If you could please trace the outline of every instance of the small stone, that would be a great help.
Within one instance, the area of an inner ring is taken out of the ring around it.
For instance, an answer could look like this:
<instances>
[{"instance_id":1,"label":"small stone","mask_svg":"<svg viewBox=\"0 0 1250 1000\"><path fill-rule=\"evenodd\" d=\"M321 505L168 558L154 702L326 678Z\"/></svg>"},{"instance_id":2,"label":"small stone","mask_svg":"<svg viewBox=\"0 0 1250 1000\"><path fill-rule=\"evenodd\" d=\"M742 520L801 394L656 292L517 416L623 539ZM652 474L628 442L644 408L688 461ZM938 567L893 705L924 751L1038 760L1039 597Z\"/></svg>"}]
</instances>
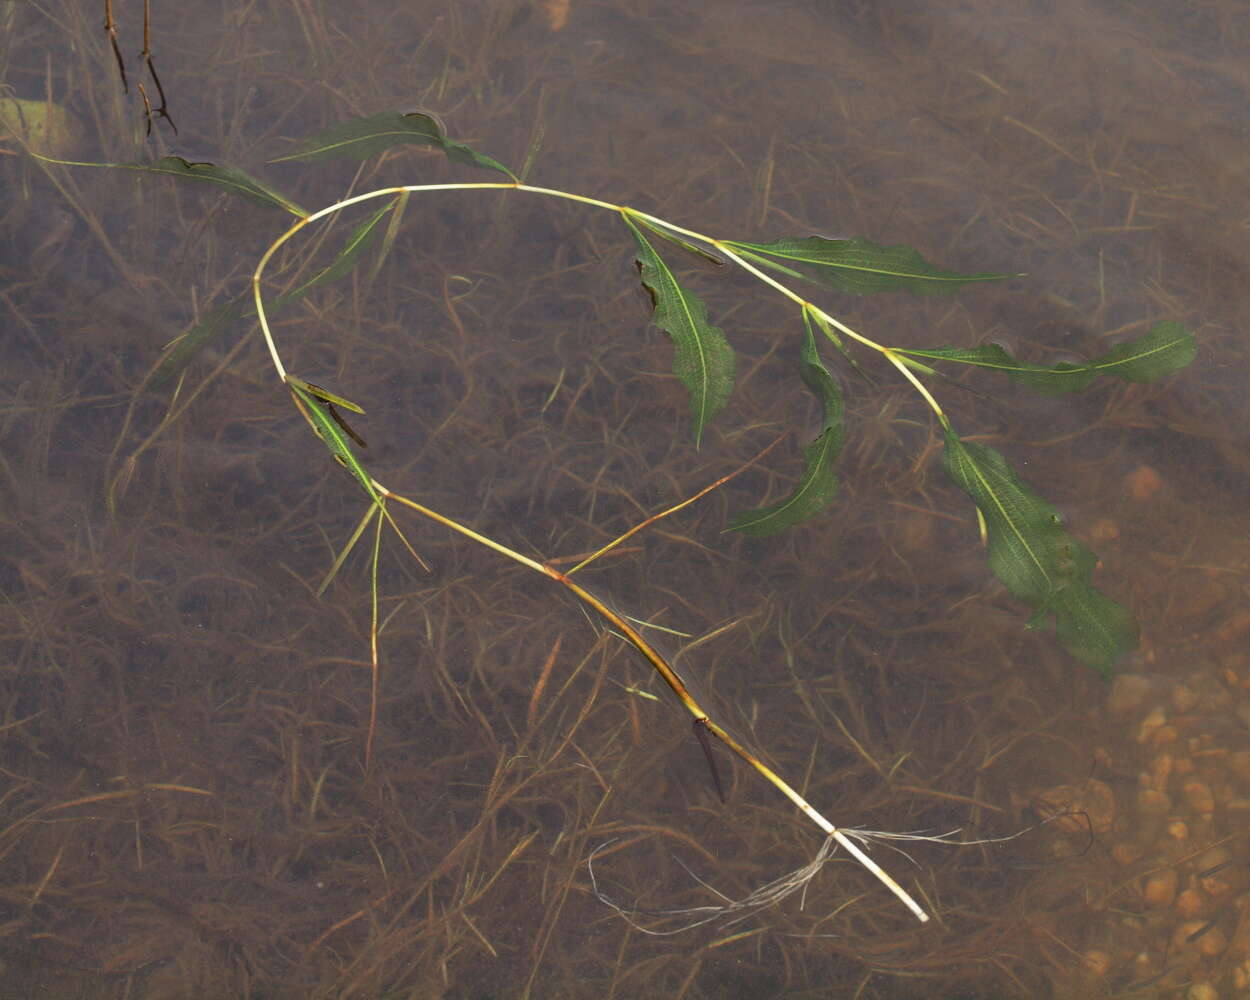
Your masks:
<instances>
[{"instance_id":1,"label":"small stone","mask_svg":"<svg viewBox=\"0 0 1250 1000\"><path fill-rule=\"evenodd\" d=\"M1177 896L1174 908L1183 919L1192 919L1204 913L1207 907L1207 900L1200 890L1191 887L1181 891Z\"/></svg>"},{"instance_id":2,"label":"small stone","mask_svg":"<svg viewBox=\"0 0 1250 1000\"><path fill-rule=\"evenodd\" d=\"M1197 983L1190 986L1185 995L1185 1000L1219 1000L1219 995L1217 990L1209 983Z\"/></svg>"},{"instance_id":3,"label":"small stone","mask_svg":"<svg viewBox=\"0 0 1250 1000\"><path fill-rule=\"evenodd\" d=\"M1158 908L1165 908L1171 905L1175 899L1177 893L1179 878L1177 871L1173 868L1168 868L1154 873L1147 878L1143 890L1143 897L1148 905Z\"/></svg>"},{"instance_id":4,"label":"small stone","mask_svg":"<svg viewBox=\"0 0 1250 1000\"><path fill-rule=\"evenodd\" d=\"M1159 472L1149 465L1144 464L1139 466L1125 477L1124 482L1125 491L1134 499L1140 502L1148 501L1161 491L1164 484L1163 479Z\"/></svg>"},{"instance_id":5,"label":"small stone","mask_svg":"<svg viewBox=\"0 0 1250 1000\"><path fill-rule=\"evenodd\" d=\"M1037 809L1045 816L1054 817L1054 822L1063 829L1075 832L1084 832L1092 828L1094 833L1102 834L1110 831L1116 817L1116 804L1114 794L1107 784L1092 778L1078 785L1062 785L1037 794Z\"/></svg>"},{"instance_id":6,"label":"small stone","mask_svg":"<svg viewBox=\"0 0 1250 1000\"><path fill-rule=\"evenodd\" d=\"M1112 859L1121 865L1126 866L1133 864L1142 856L1143 850L1139 845L1127 842L1119 842L1114 845L1111 850Z\"/></svg>"},{"instance_id":7,"label":"small stone","mask_svg":"<svg viewBox=\"0 0 1250 1000\"><path fill-rule=\"evenodd\" d=\"M1166 827L1166 831L1167 835L1178 843L1182 843L1189 839L1190 832L1187 824L1181 820L1170 820Z\"/></svg>"},{"instance_id":8,"label":"small stone","mask_svg":"<svg viewBox=\"0 0 1250 1000\"><path fill-rule=\"evenodd\" d=\"M1171 811L1172 805L1170 797L1166 794L1154 789L1140 789L1137 796L1137 809L1140 816L1155 817L1165 816Z\"/></svg>"},{"instance_id":9,"label":"small stone","mask_svg":"<svg viewBox=\"0 0 1250 1000\"><path fill-rule=\"evenodd\" d=\"M1163 752L1156 756L1151 763L1149 770L1150 781L1148 786L1160 791L1166 791L1168 780L1174 768L1175 758L1169 752Z\"/></svg>"},{"instance_id":10,"label":"small stone","mask_svg":"<svg viewBox=\"0 0 1250 1000\"><path fill-rule=\"evenodd\" d=\"M1214 796L1210 788L1206 783L1195 780L1184 782L1182 789L1182 795L1192 810L1200 816L1209 816L1214 812L1215 808Z\"/></svg>"},{"instance_id":11,"label":"small stone","mask_svg":"<svg viewBox=\"0 0 1250 1000\"><path fill-rule=\"evenodd\" d=\"M1178 684L1173 687L1170 696L1172 707L1179 713L1186 713L1190 711L1197 705L1198 699L1197 695L1188 685Z\"/></svg>"},{"instance_id":12,"label":"small stone","mask_svg":"<svg viewBox=\"0 0 1250 1000\"><path fill-rule=\"evenodd\" d=\"M1222 954L1227 949L1227 939L1220 927L1210 927L1205 921L1191 920L1184 922L1177 927L1172 937L1172 947L1174 951L1192 950L1203 956L1212 957Z\"/></svg>"},{"instance_id":13,"label":"small stone","mask_svg":"<svg viewBox=\"0 0 1250 1000\"><path fill-rule=\"evenodd\" d=\"M1219 640L1227 642L1244 637L1250 630L1250 611L1239 611L1217 629L1216 636Z\"/></svg>"},{"instance_id":14,"label":"small stone","mask_svg":"<svg viewBox=\"0 0 1250 1000\"><path fill-rule=\"evenodd\" d=\"M1250 750L1239 750L1231 754L1228 759L1228 771L1244 782L1250 782Z\"/></svg>"},{"instance_id":15,"label":"small stone","mask_svg":"<svg viewBox=\"0 0 1250 1000\"><path fill-rule=\"evenodd\" d=\"M1089 949L1082 954L1082 969L1089 975L1098 980L1104 979L1110 971L1112 966L1112 956L1106 952L1098 949Z\"/></svg>"},{"instance_id":16,"label":"small stone","mask_svg":"<svg viewBox=\"0 0 1250 1000\"><path fill-rule=\"evenodd\" d=\"M1167 715L1162 707L1156 707L1143 719L1139 725L1137 738L1138 742L1145 742L1151 738L1155 732L1167 723Z\"/></svg>"}]
</instances>

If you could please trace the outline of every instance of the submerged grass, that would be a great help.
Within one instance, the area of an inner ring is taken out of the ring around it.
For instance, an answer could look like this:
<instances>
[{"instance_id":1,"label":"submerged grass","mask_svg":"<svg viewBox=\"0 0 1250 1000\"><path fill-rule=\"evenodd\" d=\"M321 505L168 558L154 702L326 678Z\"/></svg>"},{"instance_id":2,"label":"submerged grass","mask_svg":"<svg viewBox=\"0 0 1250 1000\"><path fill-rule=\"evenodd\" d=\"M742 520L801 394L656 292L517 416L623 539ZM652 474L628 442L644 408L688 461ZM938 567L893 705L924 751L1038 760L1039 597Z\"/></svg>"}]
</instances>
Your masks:
<instances>
[{"instance_id":1,"label":"submerged grass","mask_svg":"<svg viewBox=\"0 0 1250 1000\"><path fill-rule=\"evenodd\" d=\"M410 533L433 575L397 558L381 560L376 724L370 722L369 571L351 561L320 602L314 589L361 512L346 472L308 455L306 427L275 409L250 337L204 361L166 408L137 390L161 342L240 289L263 238L208 195L132 189L130 181L57 174L73 198L66 227L31 224L47 207L14 199L5 206L6 263L2 305L19 334L7 349L0 461L2 578L0 943L13 989L97 996L809 996L836 989L858 996L1043 995L1074 969L1091 912L1125 892L1101 845L1043 830L1017 842L952 851L922 846L889 863L912 876L936 925L921 929L837 857L798 895L740 925L704 927L674 946L638 933L595 898L587 858L605 895L633 912L721 905L751 895L821 847L736 770L725 776L732 822L681 719L619 641L491 558L425 530ZM786 473L761 468L594 564L587 579L636 616L698 636L739 620L690 656L734 728L768 751L806 794L881 829L1006 833L1030 824L1007 793L1090 772L1086 709L1100 688L1017 626L931 466L935 439L891 393L851 390L851 418L873 417L874 440L850 441L847 499L839 516L771 544L722 537L724 510L788 485ZM767 362L780 345L769 316L744 302L734 319L759 366L744 374L737 421L695 452L668 431L678 392L656 405L639 387L664 361L652 344L603 343L602 332L641 324L644 312L623 298L605 233L574 212L522 217L467 203L445 206L373 281L324 288L278 322L344 332L300 342L300 371L325 370L393 406L360 428L391 471L524 552L589 552L747 458L796 416ZM1176 277L1161 265L1176 227L1141 238L1141 219L1201 201L1161 159L1133 160L1134 132L1096 133L1027 97L1002 66L955 74L942 32L915 33L895 13L839 26L844 86L907 53L897 91L831 101L850 135L833 148L734 145L723 173L724 137L710 130L665 168L665 126L627 141L589 129L576 165L552 150L543 169L585 189L637 191L662 213L699 201L724 230L837 218L856 231L959 233L1032 271L1096 241L1130 274L1156 262L1156 300L1201 286L1213 305L1236 301L1229 273ZM401 76L473 133L530 138L538 80L550 79L548 134L585 120L565 82L613 85L632 79L623 57L584 38L556 46L516 3L450 9L441 23L394 10L382 33L321 4L299 0L226 33L192 10L157 21L157 58L178 127L246 163L257 122L298 135L324 97L297 63L343 83L345 107L395 103ZM1114 391L1057 420L1037 458L1051 483L1070 475L1065 439L1082 432L1079 496L1109 493L1137 461L1119 431L1148 420L1196 446L1164 470L1226 468L1186 419L1243 405L1216 383L1191 409L1140 386ZM144 131L137 105L121 108L95 11L51 4L55 23L24 16L15 36L29 53L68 31L82 54L58 64L51 86L105 136ZM987 316L1017 336L1049 343L1096 308L1109 329L1142 311L1122 282L1050 275L1039 282L1081 298L1073 312L991 298ZM1126 527L1108 569L1192 545L1191 519L1127 502L1107 510ZM980 321L959 304L912 305L900 319L943 342ZM803 44L765 53L774 25L729 41L741 67L769 57L782 88ZM172 55L192 42L232 58L202 94ZM768 108L726 81L702 90L709 105L757 120ZM965 400L1001 443L1030 436L1013 412ZM550 266L517 275L512 226L552 249ZM1136 602L1165 618L1175 591L1146 574L1129 579ZM128 473L113 520L105 515L100 455ZM1029 23L1031 44L1062 59L1077 59L1044 24ZM875 439L930 443L914 464L889 459ZM1222 555L1209 547L1173 568L1195 584ZM920 103L924 156L892 131ZM798 100L781 134L826 135ZM44 68L10 58L6 80L43 87ZM299 177L300 201L316 205L339 193ZM357 184L391 183L391 163L368 163ZM821 185L782 163L798 154L821 166ZM303 41L298 58L274 60L291 26ZM619 8L620 38L651 30ZM691 81L677 59L656 71L664 81ZM483 244L457 248L460 228L487 232ZM138 15L118 8L127 53ZM26 172L32 195L50 196L42 174ZM1030 127L985 129L1005 113ZM254 94L260 66L281 67Z\"/></svg>"}]
</instances>

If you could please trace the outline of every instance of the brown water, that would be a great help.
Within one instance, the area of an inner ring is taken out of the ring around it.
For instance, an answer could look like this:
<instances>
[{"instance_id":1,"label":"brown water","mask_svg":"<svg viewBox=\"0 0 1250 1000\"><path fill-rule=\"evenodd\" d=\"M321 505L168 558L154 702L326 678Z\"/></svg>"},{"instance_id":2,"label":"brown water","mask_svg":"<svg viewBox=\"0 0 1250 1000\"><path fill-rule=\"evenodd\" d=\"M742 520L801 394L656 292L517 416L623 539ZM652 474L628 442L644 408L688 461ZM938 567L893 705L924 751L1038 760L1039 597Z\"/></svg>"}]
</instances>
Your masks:
<instances>
[{"instance_id":1,"label":"brown water","mask_svg":"<svg viewBox=\"0 0 1250 1000\"><path fill-rule=\"evenodd\" d=\"M1001 341L1034 361L1093 355L1163 319L1185 322L1202 344L1191 368L1155 386L1100 385L1075 398L1037 398L992 377L933 387L962 433L1002 450L1101 555L1097 583L1142 620L1143 646L1124 667L1150 676L1142 701L1104 711L1107 686L1064 654L987 572L972 510L939 470L940 438L924 404L867 357L868 380L843 371L849 416L841 498L826 516L765 542L722 533L728 515L788 491L802 467L794 436L745 475L586 570L585 581L626 613L690 635L658 634L677 661L722 718L838 824L1000 838L1034 824L1055 789L1102 781L1119 814L1091 836L1054 825L999 845L874 852L935 917L926 927L839 854L799 897L669 937L645 934L593 895L587 862L594 851L599 888L650 930L671 927L656 912L736 900L811 859L821 840L772 789L736 766L721 804L689 725L645 664L546 581L431 524L399 517L427 572L388 534L381 545L378 710L371 760L368 539L320 600L315 588L365 511L359 492L289 405L248 321L205 349L179 385L144 386L165 342L247 289L252 267L292 217L207 187L126 171L41 168L4 142L0 267L5 403L0 408L0 707L0 995L111 997L815 997L1185 996L1198 983L1234 997L1250 948L1242 904L1246 789L1234 765L1245 742L1246 420L1247 13L1237 4L490 3L343 6L288 0L154 8L151 51L171 116L145 135L141 4L114 2L128 94L92 4L0 4L2 81L23 99L49 95L75 113L73 159L143 162L171 153L248 170L310 209L385 184L491 179L415 147L358 163L270 163L303 135L352 116L425 107L456 136L549 186L632 205L706 233L749 240L815 233L909 244L949 269L1026 272L1028 277L942 299L822 297L829 310L881 342L915 345ZM738 392L695 449L666 337L649 326L627 233L609 213L540 198L461 193L414 196L390 254L278 315L274 329L291 370L363 403L370 467L380 480L539 560L576 557L739 467L781 432L808 429L816 412L794 373L801 323L778 297L750 281L670 255L738 350ZM1211 870L1211 850L1227 851L1226 890L1206 884L1196 929L1143 889L1155 869ZM1213 813L1176 784L1174 808L1147 820L1138 794L1164 753L1217 794ZM292 246L324 264L363 214ZM1167 708L1172 743L1138 724L1157 703Z\"/></svg>"}]
</instances>

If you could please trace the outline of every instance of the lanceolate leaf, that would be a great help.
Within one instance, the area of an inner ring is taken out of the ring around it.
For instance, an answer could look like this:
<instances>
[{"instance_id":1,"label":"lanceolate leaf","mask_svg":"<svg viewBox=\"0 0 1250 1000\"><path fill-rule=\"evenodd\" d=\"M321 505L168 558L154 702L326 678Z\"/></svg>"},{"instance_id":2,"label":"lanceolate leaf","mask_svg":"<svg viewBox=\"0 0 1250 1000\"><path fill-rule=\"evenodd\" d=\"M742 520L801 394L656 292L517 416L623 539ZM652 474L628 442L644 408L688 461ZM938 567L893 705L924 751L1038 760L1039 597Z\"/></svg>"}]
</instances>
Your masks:
<instances>
[{"instance_id":1,"label":"lanceolate leaf","mask_svg":"<svg viewBox=\"0 0 1250 1000\"><path fill-rule=\"evenodd\" d=\"M199 322L169 343L161 359L148 378L148 385L155 388L181 373L202 350L226 334L238 320L254 310L251 304L251 295L247 294L238 297L205 313Z\"/></svg>"},{"instance_id":2,"label":"lanceolate leaf","mask_svg":"<svg viewBox=\"0 0 1250 1000\"><path fill-rule=\"evenodd\" d=\"M861 294L901 290L924 294L951 293L967 283L1002 280L1013 275L986 272L964 274L940 269L930 264L914 249L902 245L882 246L860 238L832 240L814 236L805 238L783 238L768 244L726 241L729 246L764 256L791 266L800 265L802 275L839 290Z\"/></svg>"},{"instance_id":3,"label":"lanceolate leaf","mask_svg":"<svg viewBox=\"0 0 1250 1000\"><path fill-rule=\"evenodd\" d=\"M201 351L229 332L240 319L256 315L252 293L248 292L204 315L200 322L171 342L148 380L149 385L156 387L182 372ZM298 300L314 288L346 276L356 264L361 253L370 245L380 228L379 222L398 202L390 202L361 223L349 236L345 244L333 261L294 290L267 303L267 311L274 312Z\"/></svg>"},{"instance_id":4,"label":"lanceolate leaf","mask_svg":"<svg viewBox=\"0 0 1250 1000\"><path fill-rule=\"evenodd\" d=\"M1151 381L1173 373L1187 366L1196 354L1196 342L1192 334L1177 322L1161 322L1140 338L1118 344L1105 354L1086 363L1060 363L1053 366L1036 365L1017 361L1000 345L988 344L970 348L947 347L928 350L901 348L894 350L900 355L952 362L1001 371L1043 393L1058 395L1082 390L1099 376L1112 376L1135 382Z\"/></svg>"},{"instance_id":5,"label":"lanceolate leaf","mask_svg":"<svg viewBox=\"0 0 1250 1000\"><path fill-rule=\"evenodd\" d=\"M380 504L381 499L374 487L371 478L355 456L347 436L337 421L333 419L324 400L325 389L316 394L309 390L307 382L290 376L287 383L298 408L337 461L349 470L372 500Z\"/></svg>"},{"instance_id":6,"label":"lanceolate leaf","mask_svg":"<svg viewBox=\"0 0 1250 1000\"><path fill-rule=\"evenodd\" d=\"M270 162L280 162L294 160L317 161L340 157L363 159L401 144L415 144L439 148L453 161L501 173L515 181L515 177L507 167L464 144L449 139L441 122L432 115L420 112L403 113L392 111L340 123L318 132L306 140L296 152L277 158Z\"/></svg>"},{"instance_id":7,"label":"lanceolate leaf","mask_svg":"<svg viewBox=\"0 0 1250 1000\"><path fill-rule=\"evenodd\" d=\"M263 205L281 208L300 218L306 218L309 214L305 209L266 185L233 167L225 167L206 162L192 162L172 154L152 163L121 163L104 165L158 174L211 184Z\"/></svg>"},{"instance_id":8,"label":"lanceolate leaf","mask_svg":"<svg viewBox=\"0 0 1250 1000\"><path fill-rule=\"evenodd\" d=\"M669 335L674 345L673 370L689 391L696 446L708 420L723 408L732 392L735 362L733 352L721 330L707 321L705 303L695 295L682 287L627 212L622 216L635 236L638 247L636 259L642 282L650 294L654 305L652 321Z\"/></svg>"},{"instance_id":9,"label":"lanceolate leaf","mask_svg":"<svg viewBox=\"0 0 1250 1000\"><path fill-rule=\"evenodd\" d=\"M804 311L805 334L800 356L800 375L823 408L822 426L817 436L804 450L805 470L796 488L787 498L773 505L741 513L730 522L729 529L755 536L767 536L805 520L825 508L836 494L838 482L834 467L844 442L843 405L840 388L819 357L810 319Z\"/></svg>"},{"instance_id":10,"label":"lanceolate leaf","mask_svg":"<svg viewBox=\"0 0 1250 1000\"><path fill-rule=\"evenodd\" d=\"M949 427L945 432L944 468L954 481L973 499L986 525L989 565L1011 593L1035 609L1039 621L1054 615L1061 643L1077 658L1107 675L1117 660L1136 646L1138 629L1130 613L1091 586L1090 578L1097 556L1063 529L1061 514L1022 481L999 452L980 444L962 441Z\"/></svg>"},{"instance_id":11,"label":"lanceolate leaf","mask_svg":"<svg viewBox=\"0 0 1250 1000\"><path fill-rule=\"evenodd\" d=\"M278 298L274 305L282 306L301 298L315 287L337 280L350 272L355 265L360 255L371 243L379 231L379 223L395 206L396 202L389 202L378 209L353 230L339 254L319 272L290 292Z\"/></svg>"},{"instance_id":12,"label":"lanceolate leaf","mask_svg":"<svg viewBox=\"0 0 1250 1000\"><path fill-rule=\"evenodd\" d=\"M708 249L692 242L674 232L647 219L631 214L631 218L635 223L644 227L650 232L679 247L694 256L718 266L724 266L725 260Z\"/></svg>"}]
</instances>

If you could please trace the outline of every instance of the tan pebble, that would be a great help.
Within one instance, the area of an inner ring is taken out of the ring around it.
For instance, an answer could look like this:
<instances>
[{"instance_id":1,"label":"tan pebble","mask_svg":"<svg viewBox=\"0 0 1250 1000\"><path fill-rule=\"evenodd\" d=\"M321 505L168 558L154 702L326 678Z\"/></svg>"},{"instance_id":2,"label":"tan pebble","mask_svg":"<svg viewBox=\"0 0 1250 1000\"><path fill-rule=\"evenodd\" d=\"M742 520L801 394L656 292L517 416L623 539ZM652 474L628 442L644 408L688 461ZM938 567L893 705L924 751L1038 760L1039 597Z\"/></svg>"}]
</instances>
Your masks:
<instances>
[{"instance_id":1,"label":"tan pebble","mask_svg":"<svg viewBox=\"0 0 1250 1000\"><path fill-rule=\"evenodd\" d=\"M1193 773L1195 766L1193 761L1187 757L1175 758L1174 766L1174 770L1177 775L1183 775Z\"/></svg>"},{"instance_id":2,"label":"tan pebble","mask_svg":"<svg viewBox=\"0 0 1250 1000\"><path fill-rule=\"evenodd\" d=\"M1210 983L1197 983L1190 986L1185 995L1185 1000L1219 1000L1219 993Z\"/></svg>"},{"instance_id":3,"label":"tan pebble","mask_svg":"<svg viewBox=\"0 0 1250 1000\"><path fill-rule=\"evenodd\" d=\"M1176 897L1179 880L1179 876L1176 870L1171 867L1154 873L1147 878L1143 890L1143 897L1148 905L1159 908L1165 908L1171 905Z\"/></svg>"},{"instance_id":4,"label":"tan pebble","mask_svg":"<svg viewBox=\"0 0 1250 1000\"><path fill-rule=\"evenodd\" d=\"M1124 478L1124 489L1135 500L1144 502L1151 499L1163 488L1164 482L1159 472L1149 465L1144 464L1139 466Z\"/></svg>"},{"instance_id":5,"label":"tan pebble","mask_svg":"<svg viewBox=\"0 0 1250 1000\"><path fill-rule=\"evenodd\" d=\"M1175 902L1175 909L1182 918L1189 919L1195 918L1205 912L1207 904L1206 897L1197 889L1191 887L1181 891L1177 896Z\"/></svg>"},{"instance_id":6,"label":"tan pebble","mask_svg":"<svg viewBox=\"0 0 1250 1000\"><path fill-rule=\"evenodd\" d=\"M1241 611L1235 614L1216 630L1216 637L1222 641L1230 641L1244 637L1250 630L1250 611Z\"/></svg>"},{"instance_id":7,"label":"tan pebble","mask_svg":"<svg viewBox=\"0 0 1250 1000\"><path fill-rule=\"evenodd\" d=\"M1150 766L1150 786L1159 791L1166 791L1168 780L1174 768L1175 758L1169 752L1163 752L1155 757Z\"/></svg>"},{"instance_id":8,"label":"tan pebble","mask_svg":"<svg viewBox=\"0 0 1250 1000\"><path fill-rule=\"evenodd\" d=\"M1156 707L1147 714L1139 724L1137 738L1138 742L1145 742L1150 739L1157 730L1165 725L1167 721L1167 715L1162 707Z\"/></svg>"},{"instance_id":9,"label":"tan pebble","mask_svg":"<svg viewBox=\"0 0 1250 1000\"><path fill-rule=\"evenodd\" d=\"M1217 926L1197 937L1191 944L1199 953L1207 957L1215 957L1224 953L1227 949L1228 943L1225 933Z\"/></svg>"},{"instance_id":10,"label":"tan pebble","mask_svg":"<svg viewBox=\"0 0 1250 1000\"><path fill-rule=\"evenodd\" d=\"M1207 895L1213 898L1217 898L1230 892L1233 888L1232 883L1224 878L1216 876L1201 878L1198 881L1200 886Z\"/></svg>"},{"instance_id":11,"label":"tan pebble","mask_svg":"<svg viewBox=\"0 0 1250 1000\"><path fill-rule=\"evenodd\" d=\"M1250 750L1240 750L1233 753L1229 756L1227 766L1229 771L1244 781L1250 781Z\"/></svg>"},{"instance_id":12,"label":"tan pebble","mask_svg":"<svg viewBox=\"0 0 1250 1000\"><path fill-rule=\"evenodd\" d=\"M1099 518L1090 526L1089 533L1091 541L1098 543L1104 543L1118 540L1120 536L1120 529L1118 523L1108 518Z\"/></svg>"},{"instance_id":13,"label":"tan pebble","mask_svg":"<svg viewBox=\"0 0 1250 1000\"><path fill-rule=\"evenodd\" d=\"M1065 785L1046 790L1037 795L1037 808L1043 815L1055 817L1054 822L1064 829L1082 833L1092 828L1094 833L1107 833L1115 821L1116 805L1114 794L1108 785L1095 779L1088 779L1079 785Z\"/></svg>"},{"instance_id":14,"label":"tan pebble","mask_svg":"<svg viewBox=\"0 0 1250 1000\"><path fill-rule=\"evenodd\" d=\"M1118 863L1125 866L1130 865L1137 861L1143 854L1142 848L1138 845L1127 842L1118 842L1111 849L1112 858Z\"/></svg>"},{"instance_id":15,"label":"tan pebble","mask_svg":"<svg viewBox=\"0 0 1250 1000\"><path fill-rule=\"evenodd\" d=\"M1210 788L1206 783L1194 780L1184 782L1182 789L1182 795L1193 811L1201 816L1207 816L1213 813L1215 808L1214 796Z\"/></svg>"},{"instance_id":16,"label":"tan pebble","mask_svg":"<svg viewBox=\"0 0 1250 1000\"><path fill-rule=\"evenodd\" d=\"M1166 745L1176 742L1179 738L1179 733L1176 727L1171 725L1163 725L1154 730L1149 737L1149 742L1155 745Z\"/></svg>"},{"instance_id":17,"label":"tan pebble","mask_svg":"<svg viewBox=\"0 0 1250 1000\"><path fill-rule=\"evenodd\" d=\"M1225 866L1233 859L1230 851L1225 846L1213 846L1193 859L1194 870L1201 872L1210 870L1220 866Z\"/></svg>"},{"instance_id":18,"label":"tan pebble","mask_svg":"<svg viewBox=\"0 0 1250 1000\"><path fill-rule=\"evenodd\" d=\"M1154 789L1140 789L1137 796L1137 809L1139 814L1143 816L1154 817L1167 815L1171 811L1172 805L1170 797L1164 793Z\"/></svg>"},{"instance_id":19,"label":"tan pebble","mask_svg":"<svg viewBox=\"0 0 1250 1000\"><path fill-rule=\"evenodd\" d=\"M1183 820L1173 820L1168 822L1166 829L1168 836L1179 843L1188 840L1190 831L1188 825Z\"/></svg>"},{"instance_id":20,"label":"tan pebble","mask_svg":"<svg viewBox=\"0 0 1250 1000\"><path fill-rule=\"evenodd\" d=\"M1191 711L1196 705L1198 701L1197 694L1186 684L1176 684L1172 690L1170 696L1173 709L1179 713L1185 713Z\"/></svg>"},{"instance_id":21,"label":"tan pebble","mask_svg":"<svg viewBox=\"0 0 1250 1000\"><path fill-rule=\"evenodd\" d=\"M1085 972L1091 976L1100 979L1106 977L1112 968L1112 956L1106 952L1098 949L1089 949L1082 954L1082 965Z\"/></svg>"},{"instance_id":22,"label":"tan pebble","mask_svg":"<svg viewBox=\"0 0 1250 1000\"><path fill-rule=\"evenodd\" d=\"M1142 706L1153 688L1153 682L1142 674L1125 673L1119 675L1114 679L1107 700L1108 710L1115 714L1126 714L1137 710Z\"/></svg>"},{"instance_id":23,"label":"tan pebble","mask_svg":"<svg viewBox=\"0 0 1250 1000\"><path fill-rule=\"evenodd\" d=\"M1191 920L1184 922L1177 927L1172 937L1172 947L1173 951L1192 950L1204 956L1213 957L1221 954L1227 949L1227 939L1220 927L1209 927L1205 921Z\"/></svg>"}]
</instances>

